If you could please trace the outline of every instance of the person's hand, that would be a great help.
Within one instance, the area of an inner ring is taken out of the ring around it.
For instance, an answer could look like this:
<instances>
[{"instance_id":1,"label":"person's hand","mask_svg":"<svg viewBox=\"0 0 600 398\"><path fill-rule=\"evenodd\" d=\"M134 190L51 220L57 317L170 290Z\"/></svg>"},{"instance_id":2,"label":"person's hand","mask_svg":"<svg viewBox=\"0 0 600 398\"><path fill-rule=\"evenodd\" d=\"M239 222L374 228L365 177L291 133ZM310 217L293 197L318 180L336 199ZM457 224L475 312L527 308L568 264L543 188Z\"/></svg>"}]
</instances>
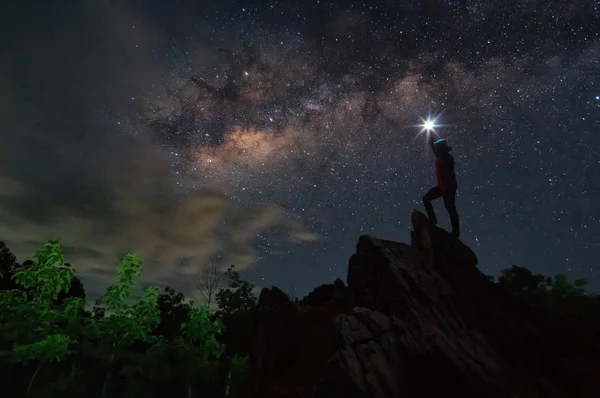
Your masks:
<instances>
[{"instance_id":1,"label":"person's hand","mask_svg":"<svg viewBox=\"0 0 600 398\"><path fill-rule=\"evenodd\" d=\"M429 138L429 143L430 147L434 153L435 155L434 140L433 134L430 133L428 134Z\"/></svg>"}]
</instances>

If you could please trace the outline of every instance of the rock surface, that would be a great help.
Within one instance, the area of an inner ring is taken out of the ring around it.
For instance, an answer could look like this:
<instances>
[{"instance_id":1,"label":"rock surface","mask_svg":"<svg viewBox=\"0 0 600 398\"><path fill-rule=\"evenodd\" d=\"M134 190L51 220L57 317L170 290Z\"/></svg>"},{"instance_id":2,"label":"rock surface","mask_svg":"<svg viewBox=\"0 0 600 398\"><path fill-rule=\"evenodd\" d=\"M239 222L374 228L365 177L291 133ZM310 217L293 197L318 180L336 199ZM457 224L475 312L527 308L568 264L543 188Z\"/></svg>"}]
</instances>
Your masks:
<instances>
[{"instance_id":1,"label":"rock surface","mask_svg":"<svg viewBox=\"0 0 600 398\"><path fill-rule=\"evenodd\" d=\"M251 397L357 397L436 397L440 396L475 397L547 397L588 396L577 389L578 377L572 375L572 384L565 382L564 374L575 365L566 365L557 355L544 331L548 324L525 304L503 294L476 268L477 258L469 248L442 229L432 225L422 213L414 210L412 218L411 246L361 235L356 252L349 261L346 289L341 281L318 288L296 306L277 288L262 290L257 309L257 331L252 355L253 385L249 392Z\"/></svg>"},{"instance_id":2,"label":"rock surface","mask_svg":"<svg viewBox=\"0 0 600 398\"><path fill-rule=\"evenodd\" d=\"M267 398L272 397L305 397L319 384L325 368L337 349L337 342L335 338L336 320L338 315L351 313L351 308L343 300L336 300L333 294L331 300L315 308L297 306L278 288L262 289L256 311L257 330L251 357L252 374L250 390L251 396ZM332 294L337 289L331 289Z\"/></svg>"}]
</instances>

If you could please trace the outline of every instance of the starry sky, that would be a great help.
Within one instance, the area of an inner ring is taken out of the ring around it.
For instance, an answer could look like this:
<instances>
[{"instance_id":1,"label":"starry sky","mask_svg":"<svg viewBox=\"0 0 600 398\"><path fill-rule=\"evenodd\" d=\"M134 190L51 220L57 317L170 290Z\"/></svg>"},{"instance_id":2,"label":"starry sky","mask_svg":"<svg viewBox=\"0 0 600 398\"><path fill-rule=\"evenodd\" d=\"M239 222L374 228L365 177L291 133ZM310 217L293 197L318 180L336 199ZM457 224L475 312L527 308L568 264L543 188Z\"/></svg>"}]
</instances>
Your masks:
<instances>
[{"instance_id":1,"label":"starry sky","mask_svg":"<svg viewBox=\"0 0 600 398\"><path fill-rule=\"evenodd\" d=\"M140 254L145 264L144 281L168 285L194 297L194 278L207 263L223 267L234 263L258 287L276 285L295 296L302 296L317 285L345 277L348 261L361 234L409 243L411 209L422 209L421 196L435 184L434 159L419 126L428 116L436 119L436 132L452 145L459 186L457 205L461 220L462 240L477 252L482 272L493 275L515 263L539 272L589 278L591 291L600 289L600 149L600 4L596 1L497 0L357 1L183 1L85 2L15 1L5 7L0 20L0 236L22 261L46 240L59 239L92 298L109 284L120 255L130 250ZM441 227L449 229L449 220L441 202L435 203Z\"/></svg>"}]
</instances>

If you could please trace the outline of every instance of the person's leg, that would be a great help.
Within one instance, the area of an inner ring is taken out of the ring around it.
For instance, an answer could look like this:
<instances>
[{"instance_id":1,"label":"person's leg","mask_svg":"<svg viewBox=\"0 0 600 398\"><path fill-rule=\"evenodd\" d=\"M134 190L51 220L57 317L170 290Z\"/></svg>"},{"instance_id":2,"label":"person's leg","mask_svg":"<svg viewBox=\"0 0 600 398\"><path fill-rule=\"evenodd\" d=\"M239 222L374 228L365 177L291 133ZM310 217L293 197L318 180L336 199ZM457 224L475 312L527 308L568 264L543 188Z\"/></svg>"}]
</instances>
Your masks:
<instances>
[{"instance_id":1,"label":"person's leg","mask_svg":"<svg viewBox=\"0 0 600 398\"><path fill-rule=\"evenodd\" d=\"M435 225L437 222L436 216L431 201L437 199L441 197L443 193L440 188L436 186L428 191L422 198L424 206L430 221Z\"/></svg>"},{"instance_id":2,"label":"person's leg","mask_svg":"<svg viewBox=\"0 0 600 398\"><path fill-rule=\"evenodd\" d=\"M456 190L450 190L443 193L444 204L449 214L451 222L452 230L452 235L456 237L460 236L459 222L459 218L458 213L456 207L455 199L456 195Z\"/></svg>"}]
</instances>

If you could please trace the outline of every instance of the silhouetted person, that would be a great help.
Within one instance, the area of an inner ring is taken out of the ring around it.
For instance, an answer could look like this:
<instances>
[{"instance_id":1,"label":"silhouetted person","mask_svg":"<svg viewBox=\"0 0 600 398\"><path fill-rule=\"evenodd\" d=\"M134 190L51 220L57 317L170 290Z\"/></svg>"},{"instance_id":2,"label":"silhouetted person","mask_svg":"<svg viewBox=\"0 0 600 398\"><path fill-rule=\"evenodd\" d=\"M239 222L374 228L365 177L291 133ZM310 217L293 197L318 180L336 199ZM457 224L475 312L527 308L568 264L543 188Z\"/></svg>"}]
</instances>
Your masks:
<instances>
[{"instance_id":1,"label":"silhouetted person","mask_svg":"<svg viewBox=\"0 0 600 398\"><path fill-rule=\"evenodd\" d=\"M439 139L436 141L430 135L430 145L436 157L436 161L435 165L437 180L437 185L427 192L423 198L424 205L429 218L433 224L437 224L437 219L431 201L442 197L446 208L450 217L452 228L451 236L458 237L460 234L458 213L456 207L455 200L457 188L457 183L454 166L454 159L450 154L451 148L447 143L445 139Z\"/></svg>"}]
</instances>

